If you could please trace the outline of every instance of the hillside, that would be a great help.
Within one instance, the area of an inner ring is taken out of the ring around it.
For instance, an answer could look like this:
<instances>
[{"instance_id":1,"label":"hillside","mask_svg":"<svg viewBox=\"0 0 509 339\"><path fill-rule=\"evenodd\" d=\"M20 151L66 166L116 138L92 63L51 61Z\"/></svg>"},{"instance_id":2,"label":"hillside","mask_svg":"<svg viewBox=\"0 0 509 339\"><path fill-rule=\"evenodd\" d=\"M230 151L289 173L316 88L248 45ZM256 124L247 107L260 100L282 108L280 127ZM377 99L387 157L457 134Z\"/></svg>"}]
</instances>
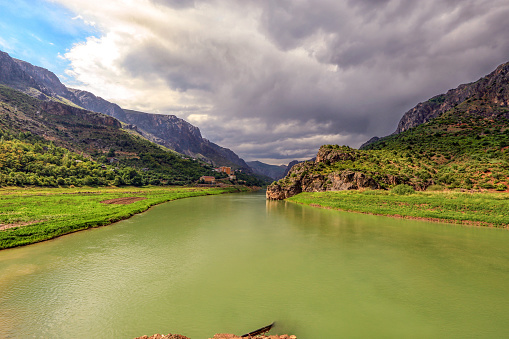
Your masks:
<instances>
[{"instance_id":1,"label":"hillside","mask_svg":"<svg viewBox=\"0 0 509 339\"><path fill-rule=\"evenodd\" d=\"M286 177L268 188L267 197L274 199L283 199L301 192L313 192L356 189L360 188L385 189L401 184L411 185L416 190L444 187L450 188L507 190L509 179L509 64L503 64L488 76L472 84L461 86L414 108L402 118L397 133L380 139L376 138L359 150L344 146L328 145L320 147L316 160L295 165Z\"/></svg>"},{"instance_id":2,"label":"hillside","mask_svg":"<svg viewBox=\"0 0 509 339\"><path fill-rule=\"evenodd\" d=\"M35 98L45 101L54 101L96 112L102 113L115 118L128 125L132 129L147 139L183 154L201 159L217 166L229 166L249 172L250 170L246 163L232 151L215 144L202 137L199 129L187 122L173 115L162 115L125 110L120 107L89 92L76 89L68 88L62 84L56 75L48 70L17 59L11 58L7 53L0 51L0 83L21 91Z\"/></svg>"},{"instance_id":3,"label":"hillside","mask_svg":"<svg viewBox=\"0 0 509 339\"><path fill-rule=\"evenodd\" d=\"M119 121L111 117L53 101L42 101L0 84L0 134L1 138L0 185L34 185L45 186L68 185L116 185L129 184L133 185L154 184L183 184L197 181L203 175L221 176L208 165L163 148L123 129Z\"/></svg>"}]
</instances>

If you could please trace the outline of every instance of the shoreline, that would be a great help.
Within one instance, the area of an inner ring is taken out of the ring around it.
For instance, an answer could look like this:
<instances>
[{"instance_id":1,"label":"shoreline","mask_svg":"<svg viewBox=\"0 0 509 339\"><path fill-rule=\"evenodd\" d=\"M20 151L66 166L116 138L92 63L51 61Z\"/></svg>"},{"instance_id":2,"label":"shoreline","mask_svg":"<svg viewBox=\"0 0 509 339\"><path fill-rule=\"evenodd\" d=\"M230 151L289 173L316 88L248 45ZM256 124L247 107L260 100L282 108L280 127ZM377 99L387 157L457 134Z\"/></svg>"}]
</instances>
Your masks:
<instances>
[{"instance_id":1,"label":"shoreline","mask_svg":"<svg viewBox=\"0 0 509 339\"><path fill-rule=\"evenodd\" d=\"M0 222L0 250L24 246L54 239L62 236L89 229L106 226L129 219L133 216L147 211L154 206L176 200L202 196L237 193L251 191L246 187L213 187L209 188L177 186L175 187L115 188L110 187L106 188L85 188L83 192L73 188L41 188L31 189L32 194L27 193L28 188L5 188L6 192L0 191L0 208L5 205L9 205L12 214L18 214L27 209L25 206L30 204L45 205L49 211L44 208L40 208L32 214L32 220L10 223ZM102 203L104 201L123 201L127 199L131 200L131 204ZM54 218L46 219L40 218L37 214L47 213ZM63 206L60 200L64 200L69 204ZM38 199L46 199L43 203L39 201L33 202ZM61 214L65 208L69 214ZM55 211L52 216L51 210ZM6 202L11 200L15 202Z\"/></svg>"},{"instance_id":2,"label":"shoreline","mask_svg":"<svg viewBox=\"0 0 509 339\"><path fill-rule=\"evenodd\" d=\"M474 207L478 207L479 211L459 211L456 206L448 206L444 198L449 198L448 193L423 195L414 197L417 203L411 205L412 196L392 196L379 194L377 198L387 197L387 200L392 197L392 201L377 200L362 196L362 192L348 192L338 191L336 192L319 192L307 193L304 197L300 194L284 200L289 202L307 206L344 212L387 217L398 219L403 219L457 225L475 227L480 227L504 229L509 229L509 222L490 222L488 217L496 217L495 213L489 208L482 209L480 204L477 206L472 203L465 202L462 206L466 209ZM447 215L447 217L429 216L434 213ZM380 212L372 212L364 210L370 207ZM472 220L475 214L475 219L479 219L485 216L487 220ZM507 210L509 210L509 201L503 206L507 205ZM480 194L479 198L484 197L488 196ZM439 205L441 198L444 205ZM498 217L504 217L503 213L499 211L497 212L503 214ZM349 196L355 198L349 201ZM429 215L414 215L420 213ZM505 199L498 200L509 200L509 196ZM433 209L428 208L434 204ZM337 195L331 197L331 193ZM503 193L491 193L494 195ZM427 199L423 205L423 199ZM347 206L337 206L342 204ZM384 209L385 207L386 211L379 211ZM423 208L425 204L427 209ZM467 218L469 214L471 219Z\"/></svg>"},{"instance_id":3,"label":"shoreline","mask_svg":"<svg viewBox=\"0 0 509 339\"><path fill-rule=\"evenodd\" d=\"M325 206L322 206L318 204L307 204L300 202L293 201L289 201L289 202L305 206L308 206L323 209L331 210L348 213L354 213L366 215L379 216L392 218L397 219L404 219L409 220L424 221L428 222L450 224L463 226L482 227L494 228L503 229L509 229L509 225L499 227L494 224L480 222L476 222L467 220L459 220L449 219L431 218L421 217L409 216L394 214L386 214L374 213L359 211L351 210L347 210Z\"/></svg>"}]
</instances>

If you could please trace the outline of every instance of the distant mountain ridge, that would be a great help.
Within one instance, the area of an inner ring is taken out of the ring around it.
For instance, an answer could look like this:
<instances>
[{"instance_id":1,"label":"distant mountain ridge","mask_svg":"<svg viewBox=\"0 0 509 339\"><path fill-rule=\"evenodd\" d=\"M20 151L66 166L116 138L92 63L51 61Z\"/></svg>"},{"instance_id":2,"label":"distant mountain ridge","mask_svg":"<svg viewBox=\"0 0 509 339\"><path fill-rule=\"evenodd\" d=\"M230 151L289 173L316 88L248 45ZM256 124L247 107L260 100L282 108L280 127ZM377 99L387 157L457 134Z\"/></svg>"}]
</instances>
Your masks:
<instances>
[{"instance_id":1,"label":"distant mountain ridge","mask_svg":"<svg viewBox=\"0 0 509 339\"><path fill-rule=\"evenodd\" d=\"M97 96L90 92L69 88L62 84L56 75L48 70L17 59L11 58L7 53L0 51L0 83L12 87L40 100L50 100L80 107L88 110L105 114L113 117L128 125L124 127L135 131L149 140L186 155L198 158L217 166L221 165L229 166L251 172L249 166L231 150L222 147L202 137L199 128L173 115L154 114L125 110L116 104L112 103Z\"/></svg>"},{"instance_id":2,"label":"distant mountain ridge","mask_svg":"<svg viewBox=\"0 0 509 339\"><path fill-rule=\"evenodd\" d=\"M251 161L246 163L253 169L253 171L257 174L263 175L268 177L274 180L278 180L284 177L288 166L284 165L279 165L281 166L267 164L259 161Z\"/></svg>"}]
</instances>

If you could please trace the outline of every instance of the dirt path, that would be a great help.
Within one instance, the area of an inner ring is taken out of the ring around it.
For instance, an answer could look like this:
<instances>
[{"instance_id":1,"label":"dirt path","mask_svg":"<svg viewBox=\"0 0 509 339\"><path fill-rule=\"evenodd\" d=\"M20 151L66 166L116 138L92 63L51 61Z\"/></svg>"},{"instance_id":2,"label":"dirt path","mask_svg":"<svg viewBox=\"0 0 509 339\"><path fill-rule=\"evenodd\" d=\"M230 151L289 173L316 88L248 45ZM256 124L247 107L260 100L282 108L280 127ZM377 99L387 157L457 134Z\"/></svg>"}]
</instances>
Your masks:
<instances>
[{"instance_id":1,"label":"dirt path","mask_svg":"<svg viewBox=\"0 0 509 339\"><path fill-rule=\"evenodd\" d=\"M123 198L119 198L101 201L101 203L108 204L122 204L124 205L131 204L138 201L148 199L144 197L125 197Z\"/></svg>"}]
</instances>

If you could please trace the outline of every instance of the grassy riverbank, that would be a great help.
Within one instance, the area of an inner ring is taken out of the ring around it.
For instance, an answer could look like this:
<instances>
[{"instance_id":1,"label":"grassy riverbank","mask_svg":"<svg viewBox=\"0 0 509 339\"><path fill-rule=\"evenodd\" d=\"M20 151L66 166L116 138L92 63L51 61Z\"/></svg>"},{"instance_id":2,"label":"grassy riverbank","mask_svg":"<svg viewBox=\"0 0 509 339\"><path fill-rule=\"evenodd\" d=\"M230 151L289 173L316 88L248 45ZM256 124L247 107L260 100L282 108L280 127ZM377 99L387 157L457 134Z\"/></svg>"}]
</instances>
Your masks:
<instances>
[{"instance_id":1,"label":"grassy riverbank","mask_svg":"<svg viewBox=\"0 0 509 339\"><path fill-rule=\"evenodd\" d=\"M237 192L239 188L230 187L222 188L180 187L150 187L146 188L132 187L120 188L0 188L0 249L8 248L30 244L50 239L80 230L105 225L127 218L133 215L144 211L154 205L173 200L190 197Z\"/></svg>"},{"instance_id":2,"label":"grassy riverbank","mask_svg":"<svg viewBox=\"0 0 509 339\"><path fill-rule=\"evenodd\" d=\"M348 211L387 216L420 219L434 221L476 225L483 226L509 227L509 193L479 193L457 192L417 192L407 195L399 195L386 191L365 190L367 191L350 191L302 193L286 200L306 205Z\"/></svg>"}]
</instances>

